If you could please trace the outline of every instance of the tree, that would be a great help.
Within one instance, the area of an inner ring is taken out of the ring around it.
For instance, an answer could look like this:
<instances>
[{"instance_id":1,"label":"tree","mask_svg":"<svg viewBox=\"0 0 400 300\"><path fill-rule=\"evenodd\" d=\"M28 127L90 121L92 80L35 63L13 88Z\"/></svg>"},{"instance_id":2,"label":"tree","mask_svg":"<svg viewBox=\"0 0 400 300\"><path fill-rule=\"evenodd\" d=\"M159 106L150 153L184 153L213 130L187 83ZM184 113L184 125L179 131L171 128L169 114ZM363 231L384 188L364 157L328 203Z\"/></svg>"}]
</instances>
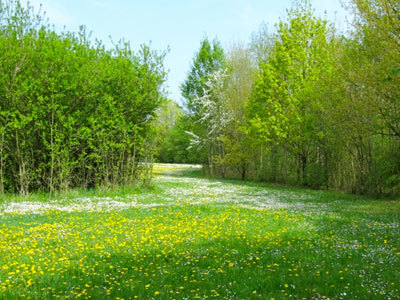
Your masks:
<instances>
[{"instance_id":1,"label":"tree","mask_svg":"<svg viewBox=\"0 0 400 300\"><path fill-rule=\"evenodd\" d=\"M297 169L297 182L301 183L305 178L305 173L312 148L324 134L317 129L319 100L313 94L315 83L318 82L321 71L326 67L327 59L329 52L329 43L327 37L327 28L326 21L313 17L310 5L306 2L300 2L298 6L290 11L287 22L280 21L269 57L265 62L261 62L260 69L254 88L254 92L249 107L251 129L266 142L272 142L280 145L296 157Z\"/></svg>"},{"instance_id":2,"label":"tree","mask_svg":"<svg viewBox=\"0 0 400 300\"><path fill-rule=\"evenodd\" d=\"M153 129L154 135L152 138L154 144L155 150L155 155L157 159L164 157L163 153L161 152L163 149L163 145L168 134L171 129L174 128L179 119L183 116L183 109L176 103L173 100L165 99L164 100L158 109L157 108L156 117L153 122Z\"/></svg>"},{"instance_id":3,"label":"tree","mask_svg":"<svg viewBox=\"0 0 400 300\"><path fill-rule=\"evenodd\" d=\"M274 43L273 36L274 35L269 32L268 27L265 23L263 23L257 32L252 33L251 37L250 46L250 50L252 54L252 58L253 58L258 62L260 63L268 59L271 50Z\"/></svg>"},{"instance_id":4,"label":"tree","mask_svg":"<svg viewBox=\"0 0 400 300\"><path fill-rule=\"evenodd\" d=\"M355 37L359 42L352 47L352 51L362 59L362 63L357 64L360 68L359 72L355 72L354 76L349 78L350 83L354 85L358 85L358 89L363 89L364 97L380 118L381 122L379 131L385 130L386 134L395 136L400 139L400 92L398 88L400 81L400 21L399 17L400 11L400 4L398 1L386 0L353 0L356 17L355 25L356 29Z\"/></svg>"},{"instance_id":5,"label":"tree","mask_svg":"<svg viewBox=\"0 0 400 300\"><path fill-rule=\"evenodd\" d=\"M215 39L210 42L207 37L201 41L199 50L194 56L191 68L187 76L187 78L181 86L182 95L186 101L185 105L190 115L197 118L201 112L202 108L196 99L202 97L204 94L204 90L206 87L206 83L212 74L223 69L224 68L225 58L224 52L219 42Z\"/></svg>"},{"instance_id":6,"label":"tree","mask_svg":"<svg viewBox=\"0 0 400 300\"><path fill-rule=\"evenodd\" d=\"M352 153L352 164L357 166L353 187L352 191L363 193L381 193L385 191L400 191L400 144L399 140L400 126L400 95L398 87L400 83L400 47L399 36L400 32L399 9L399 2L387 0L353 0L354 29L350 38L346 40L341 53L341 58L338 64L339 72L342 78L343 95L347 102L342 101L340 113L336 114L338 124L345 128L349 146L354 149Z\"/></svg>"},{"instance_id":7,"label":"tree","mask_svg":"<svg viewBox=\"0 0 400 300\"><path fill-rule=\"evenodd\" d=\"M191 132L193 123L191 119L186 115L181 115L176 121L173 127L168 130L160 146L160 150L158 156L159 161L167 163L200 163L204 161L201 156L205 152L199 152L196 147L192 147L191 142L191 137L187 132Z\"/></svg>"},{"instance_id":8,"label":"tree","mask_svg":"<svg viewBox=\"0 0 400 300\"><path fill-rule=\"evenodd\" d=\"M246 112L245 110L251 94L255 76L256 66L250 49L238 43L231 46L227 54L227 73L225 81L224 94L221 99L226 110L229 114L229 122L225 127L220 139L222 143L223 150L222 155L217 156L217 160L220 165L229 167L239 173L242 179L245 179L247 173L251 163L254 158L254 143L246 133L245 129L247 125Z\"/></svg>"},{"instance_id":9,"label":"tree","mask_svg":"<svg viewBox=\"0 0 400 300\"><path fill-rule=\"evenodd\" d=\"M132 183L137 177L140 160L149 155L145 148L150 132L150 125L163 96L162 87L166 74L163 68L165 53L153 51L147 46L142 46L136 54L132 51L128 43L121 42L108 51L99 41L92 45L83 27L78 33L56 32L30 8L25 8L17 1L0 2L0 119L0 192L17 192L24 194L34 191L49 191L51 196L55 191L78 187L93 187Z\"/></svg>"},{"instance_id":10,"label":"tree","mask_svg":"<svg viewBox=\"0 0 400 300\"><path fill-rule=\"evenodd\" d=\"M224 52L218 41L215 38L211 43L206 37L201 41L199 51L195 54L191 68L188 74L187 78L181 86L182 95L186 101L185 106L188 115L191 122L188 132L189 135L198 137L203 143L199 144L196 150L204 153L199 157L203 158L202 163L208 163L211 170L213 169L212 154L215 146L213 140L209 139L208 138L207 126L210 124L206 124L205 117L206 111L210 109L210 107L204 107L205 102L206 103L210 104L212 102L206 102L204 100L210 96L205 92L209 89L208 85L211 81L213 76L220 73L224 69L225 61L225 57Z\"/></svg>"},{"instance_id":11,"label":"tree","mask_svg":"<svg viewBox=\"0 0 400 300\"><path fill-rule=\"evenodd\" d=\"M196 140L197 145L208 150L208 164L211 176L214 176L214 162L215 150L219 153L219 157L224 157L221 141L222 134L230 121L232 114L227 108L226 103L227 103L225 91L226 71L216 71L209 78L206 83L203 96L196 98L194 102L198 107L202 107L199 118L196 122L202 125L205 131L205 135L201 136L196 136L192 133ZM222 168L221 173L223 177L225 173L224 168Z\"/></svg>"}]
</instances>

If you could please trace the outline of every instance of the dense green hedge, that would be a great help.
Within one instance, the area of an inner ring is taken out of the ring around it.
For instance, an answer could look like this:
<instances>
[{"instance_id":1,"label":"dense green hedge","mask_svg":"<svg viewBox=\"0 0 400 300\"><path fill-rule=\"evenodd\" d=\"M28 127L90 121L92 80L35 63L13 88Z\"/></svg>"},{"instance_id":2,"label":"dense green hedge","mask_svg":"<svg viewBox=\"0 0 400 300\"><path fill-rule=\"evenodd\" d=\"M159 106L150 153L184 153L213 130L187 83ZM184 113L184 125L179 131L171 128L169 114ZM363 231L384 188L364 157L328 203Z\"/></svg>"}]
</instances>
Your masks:
<instances>
[{"instance_id":1,"label":"dense green hedge","mask_svg":"<svg viewBox=\"0 0 400 300\"><path fill-rule=\"evenodd\" d=\"M101 185L129 183L137 177L138 163L146 154L145 144L152 116L159 105L162 96L161 87L166 75L163 69L163 59L165 54L152 51L143 45L138 53L132 52L128 43L120 43L113 49L107 51L100 41L92 45L83 27L78 33L57 33L30 9L25 9L15 1L0 2L0 187L0 193L17 192L24 194L34 191L52 191L77 187L92 187Z\"/></svg>"}]
</instances>

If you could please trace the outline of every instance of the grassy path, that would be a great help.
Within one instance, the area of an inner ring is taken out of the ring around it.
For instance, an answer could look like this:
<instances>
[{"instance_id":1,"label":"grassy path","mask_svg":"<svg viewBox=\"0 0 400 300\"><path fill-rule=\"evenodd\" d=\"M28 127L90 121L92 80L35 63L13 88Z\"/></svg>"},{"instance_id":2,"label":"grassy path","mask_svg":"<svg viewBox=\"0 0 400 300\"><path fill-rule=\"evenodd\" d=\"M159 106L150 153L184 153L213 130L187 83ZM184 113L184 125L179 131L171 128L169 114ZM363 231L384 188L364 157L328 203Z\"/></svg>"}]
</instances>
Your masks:
<instances>
[{"instance_id":1,"label":"grassy path","mask_svg":"<svg viewBox=\"0 0 400 300\"><path fill-rule=\"evenodd\" d=\"M336 193L272 186L250 182L211 180L200 177L198 169L187 166L157 165L153 187L144 190L124 189L112 191L71 193L51 202L36 198L25 199L9 198L0 204L0 299L291 299L400 299L400 201L381 201Z\"/></svg>"}]
</instances>

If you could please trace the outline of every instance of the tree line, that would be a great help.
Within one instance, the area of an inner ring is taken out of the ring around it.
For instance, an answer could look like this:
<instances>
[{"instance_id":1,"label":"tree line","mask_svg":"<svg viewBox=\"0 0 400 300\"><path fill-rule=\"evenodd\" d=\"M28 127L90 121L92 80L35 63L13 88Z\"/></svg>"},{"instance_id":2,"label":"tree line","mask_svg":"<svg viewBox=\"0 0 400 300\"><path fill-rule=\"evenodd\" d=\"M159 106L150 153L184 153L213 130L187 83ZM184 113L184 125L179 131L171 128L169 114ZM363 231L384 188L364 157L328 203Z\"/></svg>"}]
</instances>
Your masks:
<instances>
[{"instance_id":1,"label":"tree line","mask_svg":"<svg viewBox=\"0 0 400 300\"><path fill-rule=\"evenodd\" d=\"M169 162L201 162L210 176L250 178L277 183L299 185L315 188L328 188L363 194L400 194L400 2L392 0L351 0L348 9L352 13L353 21L346 34L336 30L334 24L316 16L308 1L299 1L277 25L274 33L269 33L265 25L253 35L249 44L236 44L224 50L217 40L203 39L186 78L181 87L182 95L185 100L183 110L173 105L166 106L160 111L179 111L180 116L164 133L157 152L158 160Z\"/></svg>"},{"instance_id":2,"label":"tree line","mask_svg":"<svg viewBox=\"0 0 400 300\"><path fill-rule=\"evenodd\" d=\"M5 192L27 194L33 191L53 192L78 187L86 188L133 183L140 173L140 163L149 155L148 151L152 136L152 121L164 95L162 85L167 77L163 67L164 52L157 52L144 45L135 53L127 42L119 42L111 49L107 49L101 41L93 42L83 26L79 32L58 32L44 19L44 15L35 13L32 7L24 7L17 1L0 1L0 195Z\"/></svg>"}]
</instances>

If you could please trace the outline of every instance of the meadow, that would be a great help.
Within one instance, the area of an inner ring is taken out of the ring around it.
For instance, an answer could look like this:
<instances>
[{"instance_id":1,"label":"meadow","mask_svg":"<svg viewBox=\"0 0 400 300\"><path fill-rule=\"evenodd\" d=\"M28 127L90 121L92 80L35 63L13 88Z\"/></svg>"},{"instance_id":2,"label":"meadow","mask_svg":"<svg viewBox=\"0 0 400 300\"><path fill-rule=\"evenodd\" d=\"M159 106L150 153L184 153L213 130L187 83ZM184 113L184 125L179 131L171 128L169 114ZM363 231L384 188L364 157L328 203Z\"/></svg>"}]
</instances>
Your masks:
<instances>
[{"instance_id":1,"label":"meadow","mask_svg":"<svg viewBox=\"0 0 400 300\"><path fill-rule=\"evenodd\" d=\"M400 201L391 199L376 199L329 191L309 190L251 182L203 178L198 167L170 165L155 165L155 178L149 188L121 188L113 190L78 191L61 194L54 200L48 200L45 195L17 196L4 196L0 203L0 299L400 299Z\"/></svg>"}]
</instances>

